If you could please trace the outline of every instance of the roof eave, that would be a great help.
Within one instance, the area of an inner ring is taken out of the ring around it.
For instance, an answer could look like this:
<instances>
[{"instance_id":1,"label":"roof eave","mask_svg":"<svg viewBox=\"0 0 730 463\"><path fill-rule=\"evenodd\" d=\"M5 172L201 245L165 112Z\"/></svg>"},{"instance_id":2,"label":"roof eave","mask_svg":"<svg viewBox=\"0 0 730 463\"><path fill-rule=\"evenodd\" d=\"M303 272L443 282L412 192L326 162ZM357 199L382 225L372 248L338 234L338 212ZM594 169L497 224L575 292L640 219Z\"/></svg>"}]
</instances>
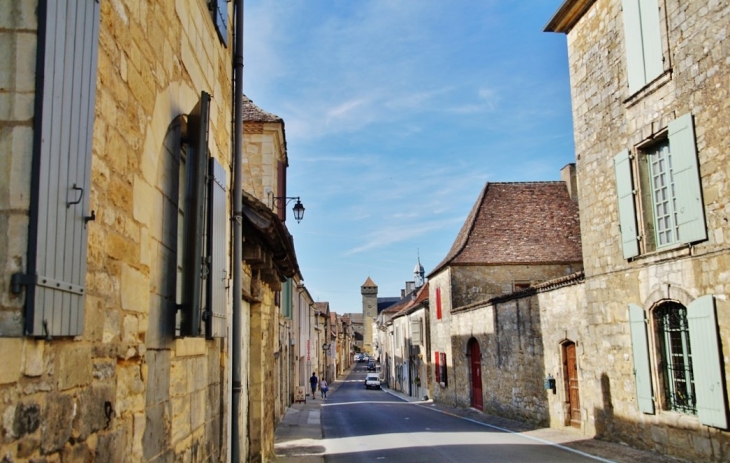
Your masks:
<instances>
[{"instance_id":1,"label":"roof eave","mask_svg":"<svg viewBox=\"0 0 730 463\"><path fill-rule=\"evenodd\" d=\"M565 0L544 28L543 32L569 33L572 29L588 10L595 0Z\"/></svg>"}]
</instances>

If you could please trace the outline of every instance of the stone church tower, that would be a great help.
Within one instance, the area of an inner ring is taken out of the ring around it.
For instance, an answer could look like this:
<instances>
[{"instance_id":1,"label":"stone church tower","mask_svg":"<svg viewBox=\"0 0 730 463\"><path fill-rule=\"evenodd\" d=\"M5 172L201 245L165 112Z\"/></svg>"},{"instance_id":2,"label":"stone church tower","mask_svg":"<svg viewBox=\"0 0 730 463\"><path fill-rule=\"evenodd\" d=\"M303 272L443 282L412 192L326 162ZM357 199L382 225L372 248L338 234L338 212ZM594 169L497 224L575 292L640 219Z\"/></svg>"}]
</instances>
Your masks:
<instances>
[{"instance_id":1,"label":"stone church tower","mask_svg":"<svg viewBox=\"0 0 730 463\"><path fill-rule=\"evenodd\" d=\"M363 351L371 355L375 353L373 345L374 336L373 329L373 323L378 316L377 305L377 299L378 287L369 276L361 287L361 291L363 308L363 329L364 333L363 338Z\"/></svg>"}]
</instances>

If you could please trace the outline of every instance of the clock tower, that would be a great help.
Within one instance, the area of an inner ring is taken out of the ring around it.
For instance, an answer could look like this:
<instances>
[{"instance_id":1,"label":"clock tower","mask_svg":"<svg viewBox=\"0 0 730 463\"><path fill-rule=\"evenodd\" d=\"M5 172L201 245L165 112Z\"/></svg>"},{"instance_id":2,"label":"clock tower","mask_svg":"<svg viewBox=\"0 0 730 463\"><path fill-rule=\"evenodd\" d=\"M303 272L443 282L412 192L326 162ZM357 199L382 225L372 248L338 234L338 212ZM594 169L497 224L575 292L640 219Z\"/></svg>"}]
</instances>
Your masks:
<instances>
[{"instance_id":1,"label":"clock tower","mask_svg":"<svg viewBox=\"0 0 730 463\"><path fill-rule=\"evenodd\" d=\"M363 308L363 329L364 333L363 338L363 351L370 355L375 355L373 343L374 342L373 323L378 316L377 307L377 299L378 287L369 276L361 287L361 291Z\"/></svg>"}]
</instances>

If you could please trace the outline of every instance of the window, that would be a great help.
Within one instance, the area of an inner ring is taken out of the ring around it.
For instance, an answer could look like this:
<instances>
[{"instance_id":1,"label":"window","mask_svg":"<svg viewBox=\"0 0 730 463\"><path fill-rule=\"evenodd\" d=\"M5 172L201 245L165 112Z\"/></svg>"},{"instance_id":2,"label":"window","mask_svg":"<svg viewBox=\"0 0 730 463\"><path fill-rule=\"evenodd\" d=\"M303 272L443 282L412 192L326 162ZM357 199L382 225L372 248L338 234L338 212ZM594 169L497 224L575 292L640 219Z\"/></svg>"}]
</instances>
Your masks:
<instances>
[{"instance_id":1,"label":"window","mask_svg":"<svg viewBox=\"0 0 730 463\"><path fill-rule=\"evenodd\" d=\"M640 306L629 304L629 311L637 402L639 410L647 414L654 414L657 405L661 411L673 411L697 416L701 424L726 429L728 425L724 389L723 364L721 360L719 338L713 297L708 295L696 299L686 307L675 301L660 301L650 312L651 316L647 320L647 312ZM653 334L651 338L647 335L647 321L652 322ZM657 378L658 386L654 384L653 378Z\"/></svg>"},{"instance_id":2,"label":"window","mask_svg":"<svg viewBox=\"0 0 730 463\"><path fill-rule=\"evenodd\" d=\"M442 318L442 312L441 297L441 293L440 288L436 288L435 290L436 308L436 316L437 320L443 319Z\"/></svg>"},{"instance_id":3,"label":"window","mask_svg":"<svg viewBox=\"0 0 730 463\"><path fill-rule=\"evenodd\" d=\"M706 232L693 124L691 114L686 114L668 124L667 130L657 136L649 143L642 145L631 153L627 148L614 157L620 231L623 255L626 259L679 244L696 242L707 238Z\"/></svg>"},{"instance_id":4,"label":"window","mask_svg":"<svg viewBox=\"0 0 730 463\"><path fill-rule=\"evenodd\" d=\"M434 354L434 361L435 369L434 367L435 375L435 379L437 383L441 382L440 355L440 354L437 350Z\"/></svg>"},{"instance_id":5,"label":"window","mask_svg":"<svg viewBox=\"0 0 730 463\"><path fill-rule=\"evenodd\" d=\"M228 2L231 0L207 0L209 10L211 11L212 19L219 37L222 43L227 46L228 42Z\"/></svg>"},{"instance_id":6,"label":"window","mask_svg":"<svg viewBox=\"0 0 730 463\"><path fill-rule=\"evenodd\" d=\"M680 304L672 302L662 304L652 312L656 334L660 370L660 375L663 376L664 389L665 409L674 410L696 415L695 392L692 368L692 361L686 308Z\"/></svg>"},{"instance_id":7,"label":"window","mask_svg":"<svg viewBox=\"0 0 730 463\"><path fill-rule=\"evenodd\" d=\"M657 0L622 0L627 62L627 69L629 89L632 94L638 91L657 77L663 73L663 60L661 42L659 7Z\"/></svg>"},{"instance_id":8,"label":"window","mask_svg":"<svg viewBox=\"0 0 730 463\"><path fill-rule=\"evenodd\" d=\"M185 336L225 337L226 333L227 269L226 233L228 224L226 202L227 192L225 171L217 160L209 157L208 140L210 101L210 95L202 91L200 100L188 117L185 139L187 143L181 144L180 153L177 216L177 265L176 296L179 318L178 335Z\"/></svg>"}]
</instances>

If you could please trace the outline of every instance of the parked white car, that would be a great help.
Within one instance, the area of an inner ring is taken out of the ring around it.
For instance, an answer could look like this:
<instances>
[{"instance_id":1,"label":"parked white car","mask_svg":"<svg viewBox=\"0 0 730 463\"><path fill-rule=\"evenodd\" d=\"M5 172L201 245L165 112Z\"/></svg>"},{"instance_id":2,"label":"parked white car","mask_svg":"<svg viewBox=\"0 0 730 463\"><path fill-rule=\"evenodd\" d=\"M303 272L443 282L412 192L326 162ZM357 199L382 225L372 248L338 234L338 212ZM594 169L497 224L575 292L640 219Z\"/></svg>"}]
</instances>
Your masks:
<instances>
[{"instance_id":1,"label":"parked white car","mask_svg":"<svg viewBox=\"0 0 730 463\"><path fill-rule=\"evenodd\" d=\"M374 388L376 389L380 389L380 385L381 385L378 374L376 373L368 373L366 376L365 383L366 389Z\"/></svg>"}]
</instances>

